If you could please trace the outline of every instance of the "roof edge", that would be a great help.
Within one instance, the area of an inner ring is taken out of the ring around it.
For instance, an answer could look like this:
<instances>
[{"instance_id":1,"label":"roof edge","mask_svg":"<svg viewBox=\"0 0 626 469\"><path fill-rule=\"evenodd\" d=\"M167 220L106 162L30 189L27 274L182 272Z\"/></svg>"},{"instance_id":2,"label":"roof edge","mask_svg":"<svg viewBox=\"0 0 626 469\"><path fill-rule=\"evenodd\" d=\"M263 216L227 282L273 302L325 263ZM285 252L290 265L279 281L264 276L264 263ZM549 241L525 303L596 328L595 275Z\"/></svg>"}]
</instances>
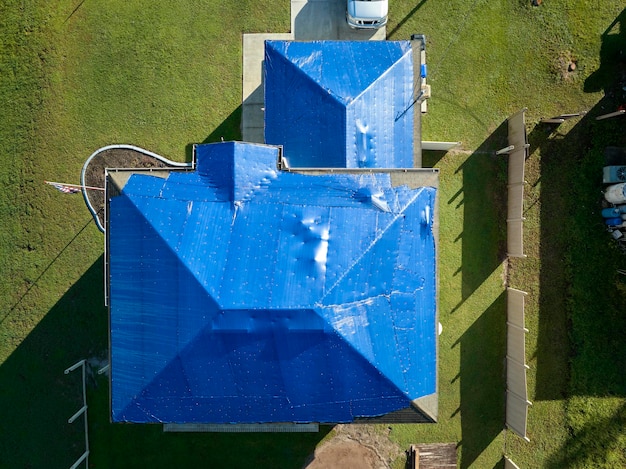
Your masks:
<instances>
[{"instance_id":1,"label":"roof edge","mask_svg":"<svg viewBox=\"0 0 626 469\"><path fill-rule=\"evenodd\" d=\"M426 412L420 407L415 406L413 403L407 407L378 416L374 417L358 417L354 419L354 423L361 424L423 424L436 423L436 419L433 419L433 416ZM436 402L436 394L425 396L428 397L434 396Z\"/></svg>"},{"instance_id":2,"label":"roof edge","mask_svg":"<svg viewBox=\"0 0 626 469\"><path fill-rule=\"evenodd\" d=\"M416 399L412 401L411 406L427 418L433 423L436 423L438 420L438 393L434 393Z\"/></svg>"}]
</instances>

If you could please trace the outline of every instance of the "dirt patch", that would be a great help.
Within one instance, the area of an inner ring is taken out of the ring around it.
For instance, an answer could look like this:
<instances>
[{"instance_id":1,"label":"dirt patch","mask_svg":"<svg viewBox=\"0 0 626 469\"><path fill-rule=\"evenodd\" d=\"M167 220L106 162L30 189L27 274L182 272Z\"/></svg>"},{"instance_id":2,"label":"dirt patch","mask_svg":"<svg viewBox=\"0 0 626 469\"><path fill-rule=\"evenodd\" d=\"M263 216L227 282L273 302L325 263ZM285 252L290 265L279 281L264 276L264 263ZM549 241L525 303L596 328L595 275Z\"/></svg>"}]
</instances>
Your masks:
<instances>
[{"instance_id":1,"label":"dirt patch","mask_svg":"<svg viewBox=\"0 0 626 469\"><path fill-rule=\"evenodd\" d=\"M162 168L168 165L155 158L131 149L110 149L100 153L93 158L86 169L84 184L91 187L104 187L105 173L105 168ZM105 204L104 192L95 190L87 190L87 195L92 206L97 213L101 225L104 226L104 202Z\"/></svg>"},{"instance_id":2,"label":"dirt patch","mask_svg":"<svg viewBox=\"0 0 626 469\"><path fill-rule=\"evenodd\" d=\"M555 62L555 71L562 80L567 82L572 81L576 73L578 67L577 64L577 58L569 51L564 51L559 54L559 56Z\"/></svg>"},{"instance_id":3,"label":"dirt patch","mask_svg":"<svg viewBox=\"0 0 626 469\"><path fill-rule=\"evenodd\" d=\"M352 425L337 425L333 430L333 437L321 445L303 467L307 469L328 469L332 468L353 469L387 469L391 467L392 462L403 454L403 450L388 438L389 430L381 430L380 426L370 425Z\"/></svg>"}]
</instances>

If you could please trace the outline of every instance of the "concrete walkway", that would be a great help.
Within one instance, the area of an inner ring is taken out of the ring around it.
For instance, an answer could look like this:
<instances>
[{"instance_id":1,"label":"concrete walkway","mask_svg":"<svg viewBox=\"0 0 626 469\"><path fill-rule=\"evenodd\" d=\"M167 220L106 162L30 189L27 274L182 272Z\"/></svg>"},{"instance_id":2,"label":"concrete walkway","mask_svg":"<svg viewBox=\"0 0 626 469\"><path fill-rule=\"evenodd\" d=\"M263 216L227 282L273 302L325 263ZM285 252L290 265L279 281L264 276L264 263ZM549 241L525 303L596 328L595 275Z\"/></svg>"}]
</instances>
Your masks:
<instances>
[{"instance_id":1,"label":"concrete walkway","mask_svg":"<svg viewBox=\"0 0 626 469\"><path fill-rule=\"evenodd\" d=\"M282 34L243 34L243 77L241 129L243 142L264 143L264 100L263 77L264 49L264 42L269 39L282 40L292 40L294 36L290 33Z\"/></svg>"},{"instance_id":2,"label":"concrete walkway","mask_svg":"<svg viewBox=\"0 0 626 469\"><path fill-rule=\"evenodd\" d=\"M299 40L303 41L320 40L384 40L386 36L386 27L376 30L352 30L346 23L345 16L346 0L291 0L291 33L275 34L243 34L243 78L242 101L242 140L247 142L264 143L264 98L263 81L264 40Z\"/></svg>"}]
</instances>

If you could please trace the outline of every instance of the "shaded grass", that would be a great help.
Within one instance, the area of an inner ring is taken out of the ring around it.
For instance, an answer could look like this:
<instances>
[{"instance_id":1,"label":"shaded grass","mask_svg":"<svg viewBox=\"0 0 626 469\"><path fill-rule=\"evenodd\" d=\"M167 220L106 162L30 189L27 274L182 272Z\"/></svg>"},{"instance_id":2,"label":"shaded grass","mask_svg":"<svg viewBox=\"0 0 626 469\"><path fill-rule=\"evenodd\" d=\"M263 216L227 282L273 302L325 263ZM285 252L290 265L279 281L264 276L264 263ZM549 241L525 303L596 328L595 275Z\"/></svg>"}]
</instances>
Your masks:
<instances>
[{"instance_id":1,"label":"shaded grass","mask_svg":"<svg viewBox=\"0 0 626 469\"><path fill-rule=\"evenodd\" d=\"M549 457L546 467L553 468L583 468L587 467L608 468L624 467L626 460L626 404L623 398L605 398L601 399L576 396L569 399L567 407L568 421L571 427L571 436L563 446Z\"/></svg>"},{"instance_id":2,"label":"shaded grass","mask_svg":"<svg viewBox=\"0 0 626 469\"><path fill-rule=\"evenodd\" d=\"M531 253L537 255L542 263L526 266L527 261L516 262L511 270L512 277L535 288L530 298L528 327L532 332L529 383L534 404L529 413L531 445L519 444L514 439L509 449L520 463L535 464L540 453L547 467L622 467L625 463L623 421L620 410L626 396L626 375L621 357L625 352L626 343L623 339L626 325L621 306L625 299L617 271L625 260L610 240L601 219L601 171L604 164L603 149L608 144L624 144L625 123L617 121L603 123L593 120L600 109L611 105L603 99L587 118L556 130L537 127L531 132L534 161L527 176L532 188L528 195L535 204L525 215L540 236L531 238ZM540 271L539 285L533 285L531 277Z\"/></svg>"},{"instance_id":3,"label":"shaded grass","mask_svg":"<svg viewBox=\"0 0 626 469\"><path fill-rule=\"evenodd\" d=\"M494 445L502 431L502 423L504 419L504 376L506 305L506 298L503 292L480 316L467 330L460 339L461 354L460 373L460 406L461 428L461 467L466 468L478 461L481 467L492 467L497 461L496 457L501 449Z\"/></svg>"},{"instance_id":4,"label":"shaded grass","mask_svg":"<svg viewBox=\"0 0 626 469\"><path fill-rule=\"evenodd\" d=\"M86 356L94 356L101 353L106 343L106 315L102 300L102 255L44 316L0 367L0 411L2 415L0 447L0 467L69 467L84 451L84 443L82 418L72 425L67 424L67 419L82 406L80 370L66 377L63 370ZM15 324L11 322L2 326L10 328Z\"/></svg>"}]
</instances>

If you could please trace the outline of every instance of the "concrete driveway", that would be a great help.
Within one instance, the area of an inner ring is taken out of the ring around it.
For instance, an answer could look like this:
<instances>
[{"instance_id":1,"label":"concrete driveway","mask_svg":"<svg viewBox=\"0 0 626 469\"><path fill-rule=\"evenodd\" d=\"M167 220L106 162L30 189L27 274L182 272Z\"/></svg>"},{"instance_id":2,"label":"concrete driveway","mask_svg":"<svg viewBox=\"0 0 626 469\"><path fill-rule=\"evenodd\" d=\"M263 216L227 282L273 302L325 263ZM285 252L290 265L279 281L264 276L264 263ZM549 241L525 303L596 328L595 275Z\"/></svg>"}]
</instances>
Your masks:
<instances>
[{"instance_id":1,"label":"concrete driveway","mask_svg":"<svg viewBox=\"0 0 626 469\"><path fill-rule=\"evenodd\" d=\"M291 27L295 40L384 40L386 36L386 27L376 30L353 30L346 23L346 0L291 0Z\"/></svg>"},{"instance_id":2,"label":"concrete driveway","mask_svg":"<svg viewBox=\"0 0 626 469\"><path fill-rule=\"evenodd\" d=\"M291 33L264 34L243 34L243 78L242 101L242 139L247 142L264 143L264 101L263 82L264 41L268 39L279 40L299 40L303 41L320 40L386 40L386 27L376 30L353 30L347 26L345 16L346 0L291 0Z\"/></svg>"}]
</instances>

